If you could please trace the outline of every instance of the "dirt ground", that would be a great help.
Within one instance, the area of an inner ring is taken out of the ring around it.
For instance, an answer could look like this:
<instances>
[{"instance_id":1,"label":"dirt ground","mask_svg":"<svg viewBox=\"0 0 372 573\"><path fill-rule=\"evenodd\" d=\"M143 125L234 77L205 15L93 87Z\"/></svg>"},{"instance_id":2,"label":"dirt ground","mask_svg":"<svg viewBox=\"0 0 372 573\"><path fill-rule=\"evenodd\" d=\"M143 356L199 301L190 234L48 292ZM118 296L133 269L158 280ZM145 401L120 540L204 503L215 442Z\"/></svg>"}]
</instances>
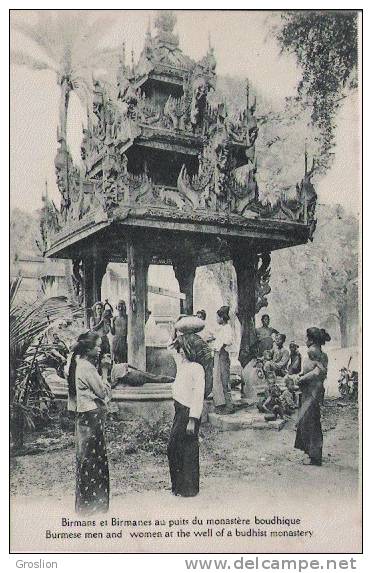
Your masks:
<instances>
[{"instance_id":1,"label":"dirt ground","mask_svg":"<svg viewBox=\"0 0 372 573\"><path fill-rule=\"evenodd\" d=\"M340 400L327 400L322 413L322 421L324 436L324 463L322 468L310 468L302 464L303 454L293 448L295 433L295 419L289 421L281 431L263 430L220 431L206 424L202 426L200 435L201 457L201 490L215 481L226 480L226 486L233 477L241 482L258 480L264 490L274 488L278 495L282 494L288 495L288 486L299 491L306 486L310 472L315 472L319 489L331 492L336 486L338 493L347 495L356 494L358 486L358 409L354 403L345 404ZM111 420L108 424L107 431L112 496L123 496L129 493L170 488L165 445L169 422L164 422L151 443L151 427L142 432L139 426L131 427L130 423ZM13 496L51 496L55 499L63 499L74 491L74 437L72 431L61 431L57 425L45 431L34 433L29 438L29 447L45 447L41 452L11 458L11 492Z\"/></svg>"},{"instance_id":2,"label":"dirt ground","mask_svg":"<svg viewBox=\"0 0 372 573\"><path fill-rule=\"evenodd\" d=\"M95 541L93 545L89 540L45 540L45 530L61 531L61 516L76 519L74 512L74 432L62 432L59 425L33 435L27 447L36 450L34 454L11 458L11 551L82 552L158 553L162 552L189 553L232 552L250 553L315 552L361 552L361 522L358 496L358 410L355 404L342 405L341 400L327 400L323 409L324 462L322 467L302 465L303 454L293 448L295 436L295 420L290 420L281 431L263 430L220 431L208 425L201 427L201 479L199 495L193 498L182 498L171 495L165 447L170 425L170 421L160 421L152 426L143 422L108 422L107 432L111 487L110 515L128 519L172 520L176 524L189 522L190 537L179 538L176 532L170 546L167 539L132 539L128 527L123 534L123 539ZM210 518L217 519L235 517L249 518L255 523L256 516L269 519L274 515L300 518L301 528L311 532L311 537L273 538L233 530L233 537L221 539L217 536L195 538L191 524L197 516L200 524ZM36 453L41 446L46 450Z\"/></svg>"}]
</instances>

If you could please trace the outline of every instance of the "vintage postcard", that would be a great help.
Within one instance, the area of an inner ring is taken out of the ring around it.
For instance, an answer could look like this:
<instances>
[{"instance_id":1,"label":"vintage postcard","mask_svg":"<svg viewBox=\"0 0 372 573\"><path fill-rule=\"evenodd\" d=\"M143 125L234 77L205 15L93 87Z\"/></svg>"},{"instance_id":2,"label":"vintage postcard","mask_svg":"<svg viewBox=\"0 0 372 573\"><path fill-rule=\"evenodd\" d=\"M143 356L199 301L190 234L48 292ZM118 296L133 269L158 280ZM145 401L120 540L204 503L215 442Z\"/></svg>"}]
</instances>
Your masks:
<instances>
[{"instance_id":1,"label":"vintage postcard","mask_svg":"<svg viewBox=\"0 0 372 573\"><path fill-rule=\"evenodd\" d=\"M361 484L360 245L361 189L361 11L343 10L55 10L10 10L10 243L10 532L12 553L354 553L362 552Z\"/></svg>"}]
</instances>

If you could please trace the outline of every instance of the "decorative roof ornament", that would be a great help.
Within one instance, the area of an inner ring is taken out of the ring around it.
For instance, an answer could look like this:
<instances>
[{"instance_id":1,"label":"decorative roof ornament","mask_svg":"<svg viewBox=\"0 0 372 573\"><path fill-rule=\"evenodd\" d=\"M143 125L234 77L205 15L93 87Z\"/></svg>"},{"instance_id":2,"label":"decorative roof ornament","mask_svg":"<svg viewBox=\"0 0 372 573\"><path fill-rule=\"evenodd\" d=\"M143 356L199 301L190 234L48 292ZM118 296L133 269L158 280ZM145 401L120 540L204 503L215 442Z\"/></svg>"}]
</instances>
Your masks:
<instances>
[{"instance_id":1,"label":"decorative roof ornament","mask_svg":"<svg viewBox=\"0 0 372 573\"><path fill-rule=\"evenodd\" d=\"M120 86L122 85L123 81L125 81L128 76L129 69L126 65L126 45L125 41L123 41L122 46L122 51L120 55L119 62L119 66L117 74L117 86L120 90Z\"/></svg>"},{"instance_id":2,"label":"decorative roof ornament","mask_svg":"<svg viewBox=\"0 0 372 573\"><path fill-rule=\"evenodd\" d=\"M171 46L178 47L179 43L179 39L178 35L174 34L173 31L177 20L175 15L172 10L159 10L155 22L155 26L157 30L157 33L155 37L156 43Z\"/></svg>"},{"instance_id":3,"label":"decorative roof ornament","mask_svg":"<svg viewBox=\"0 0 372 573\"><path fill-rule=\"evenodd\" d=\"M150 16L148 20L148 25L146 33L145 38L143 53L146 58L150 59L153 51L153 39L151 35L151 25Z\"/></svg>"},{"instance_id":4,"label":"decorative roof ornament","mask_svg":"<svg viewBox=\"0 0 372 573\"><path fill-rule=\"evenodd\" d=\"M132 76L134 76L135 70L135 65L134 50L132 46L131 55L131 70Z\"/></svg>"},{"instance_id":5,"label":"decorative roof ornament","mask_svg":"<svg viewBox=\"0 0 372 573\"><path fill-rule=\"evenodd\" d=\"M205 63L205 67L206 67L208 72L214 74L215 72L216 67L217 63L214 53L214 49L212 45L211 38L211 34L209 31L208 36L208 51L204 59Z\"/></svg>"}]
</instances>

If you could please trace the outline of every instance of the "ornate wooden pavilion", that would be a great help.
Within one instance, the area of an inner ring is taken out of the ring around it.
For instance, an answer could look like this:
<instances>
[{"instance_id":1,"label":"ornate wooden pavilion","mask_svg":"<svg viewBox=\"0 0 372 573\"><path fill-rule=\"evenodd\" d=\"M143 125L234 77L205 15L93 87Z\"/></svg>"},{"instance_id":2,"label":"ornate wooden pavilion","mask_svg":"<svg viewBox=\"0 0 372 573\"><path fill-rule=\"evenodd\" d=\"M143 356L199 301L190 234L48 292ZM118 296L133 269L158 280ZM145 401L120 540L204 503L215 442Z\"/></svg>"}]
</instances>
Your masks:
<instances>
[{"instance_id":1,"label":"ornate wooden pavilion","mask_svg":"<svg viewBox=\"0 0 372 573\"><path fill-rule=\"evenodd\" d=\"M128 361L138 368L146 369L145 322L147 299L147 272L150 264L172 264L185 299L181 303L181 312L193 313L193 285L196 267L232 259L237 275L238 297L238 315L241 325L241 361L245 362L253 332L260 282L267 280L271 251L305 243L311 238L315 227L316 193L306 168L303 180L293 187L292 195L279 194L275 206L261 202L256 178L257 166L255 148L258 129L254 103L250 97L248 84L245 110L230 115L224 103L210 103L216 82L216 64L212 47L200 61L194 62L180 50L178 37L174 34L175 17L171 11L160 11L157 18L155 38L147 31L144 48L136 65L126 66L124 52L118 72L116 93L111 95L99 81L94 82L93 105L84 134L81 150L84 172L74 165L65 140L60 136L55 165L61 200L58 230L52 240L46 256L72 259L75 285L88 316L93 303L100 299L101 282L109 262L127 262L129 270L129 305Z\"/></svg>"}]
</instances>

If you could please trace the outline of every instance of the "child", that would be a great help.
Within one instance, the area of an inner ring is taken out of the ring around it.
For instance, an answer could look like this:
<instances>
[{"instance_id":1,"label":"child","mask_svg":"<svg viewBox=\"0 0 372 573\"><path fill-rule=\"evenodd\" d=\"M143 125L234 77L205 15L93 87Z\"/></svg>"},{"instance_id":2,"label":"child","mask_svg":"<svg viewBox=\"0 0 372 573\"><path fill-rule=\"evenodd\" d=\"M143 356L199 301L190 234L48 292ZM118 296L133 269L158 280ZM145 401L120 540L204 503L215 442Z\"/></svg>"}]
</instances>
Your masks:
<instances>
[{"instance_id":1,"label":"child","mask_svg":"<svg viewBox=\"0 0 372 573\"><path fill-rule=\"evenodd\" d=\"M321 358L322 351L317 349L312 348L308 350L308 358L313 362L313 368L307 373L307 377L312 371L314 374L314 376L325 380L327 376L327 367L321 362ZM323 404L325 391L323 384L319 391L318 396L321 404ZM298 383L300 388L303 383L301 381L302 374L300 374Z\"/></svg>"},{"instance_id":2,"label":"child","mask_svg":"<svg viewBox=\"0 0 372 573\"><path fill-rule=\"evenodd\" d=\"M324 376L325 373L324 379L326 376L327 372L327 368L325 367L321 361L321 357L319 351L316 349L309 349L308 351L308 355L309 359L313 362L313 370L318 369L319 369Z\"/></svg>"},{"instance_id":3,"label":"child","mask_svg":"<svg viewBox=\"0 0 372 573\"><path fill-rule=\"evenodd\" d=\"M275 370L275 366L273 360L274 353L273 350L265 350L263 354L263 370L268 384L275 384L277 381Z\"/></svg>"},{"instance_id":4,"label":"child","mask_svg":"<svg viewBox=\"0 0 372 573\"><path fill-rule=\"evenodd\" d=\"M287 376L285 380L285 384L286 388L281 394L280 399L285 415L291 415L296 408L296 400L295 389L296 387L294 381L291 377Z\"/></svg>"},{"instance_id":5,"label":"child","mask_svg":"<svg viewBox=\"0 0 372 573\"><path fill-rule=\"evenodd\" d=\"M258 410L262 413L266 414L265 419L269 420L278 418L278 416L283 419L284 415L284 411L283 406L281 402L281 391L278 385L274 383L275 384L269 384L265 399L259 403L257 405Z\"/></svg>"}]
</instances>

